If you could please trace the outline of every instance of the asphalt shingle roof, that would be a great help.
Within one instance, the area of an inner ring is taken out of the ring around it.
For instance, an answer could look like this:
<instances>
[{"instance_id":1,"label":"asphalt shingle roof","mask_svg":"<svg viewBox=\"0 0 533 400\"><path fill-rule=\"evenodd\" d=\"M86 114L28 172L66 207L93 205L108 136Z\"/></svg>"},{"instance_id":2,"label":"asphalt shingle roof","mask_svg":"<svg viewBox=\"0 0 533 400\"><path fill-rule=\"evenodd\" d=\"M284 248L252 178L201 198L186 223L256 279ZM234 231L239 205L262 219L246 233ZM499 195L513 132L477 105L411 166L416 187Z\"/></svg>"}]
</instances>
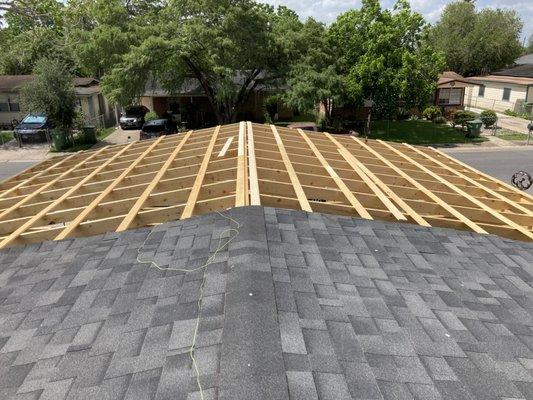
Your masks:
<instances>
[{"instance_id":1,"label":"asphalt shingle roof","mask_svg":"<svg viewBox=\"0 0 533 400\"><path fill-rule=\"evenodd\" d=\"M263 207L242 207L226 212L241 225L239 234L207 269L190 273L158 270L136 261L140 246L141 260L154 258L160 266L191 269L202 265L217 246L220 233L234 224L216 213L148 228L96 236L10 248L0 252L0 399L199 399L200 395L188 351L192 343L201 300L195 355L205 399L484 399L533 399L533 245L489 235Z\"/></svg>"}]
</instances>

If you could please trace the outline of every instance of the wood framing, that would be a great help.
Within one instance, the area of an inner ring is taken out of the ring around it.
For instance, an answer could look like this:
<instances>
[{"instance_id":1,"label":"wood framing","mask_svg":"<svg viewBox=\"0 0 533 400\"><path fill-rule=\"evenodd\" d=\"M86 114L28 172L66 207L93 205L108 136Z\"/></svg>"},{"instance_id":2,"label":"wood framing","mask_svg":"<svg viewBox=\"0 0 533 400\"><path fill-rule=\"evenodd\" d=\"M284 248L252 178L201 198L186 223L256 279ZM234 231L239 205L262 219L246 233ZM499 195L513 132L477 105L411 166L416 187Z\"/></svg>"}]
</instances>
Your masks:
<instances>
[{"instance_id":1,"label":"wood framing","mask_svg":"<svg viewBox=\"0 0 533 400\"><path fill-rule=\"evenodd\" d=\"M424 226L439 226L495 234L519 240L533 240L533 197L474 169L434 149L372 140L364 141L352 136L326 134L244 122L143 141L49 159L0 183L0 247L116 231L157 224L238 206L261 205L384 220L415 223Z\"/></svg>"}]
</instances>

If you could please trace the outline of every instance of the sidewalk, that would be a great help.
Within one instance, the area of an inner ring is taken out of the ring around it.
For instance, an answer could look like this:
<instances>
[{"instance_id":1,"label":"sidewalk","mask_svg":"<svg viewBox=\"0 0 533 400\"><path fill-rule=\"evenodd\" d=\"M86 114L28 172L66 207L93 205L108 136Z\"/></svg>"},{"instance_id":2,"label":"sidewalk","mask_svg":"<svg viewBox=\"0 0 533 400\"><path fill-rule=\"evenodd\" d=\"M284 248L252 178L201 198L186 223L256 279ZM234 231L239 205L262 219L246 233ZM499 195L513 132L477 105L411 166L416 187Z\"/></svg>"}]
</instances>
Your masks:
<instances>
[{"instance_id":1,"label":"sidewalk","mask_svg":"<svg viewBox=\"0 0 533 400\"><path fill-rule=\"evenodd\" d=\"M122 130L120 127L110 134L104 139L91 148L94 149L98 149L102 147L110 145L125 144L130 142L139 140L140 136L140 130Z\"/></svg>"},{"instance_id":2,"label":"sidewalk","mask_svg":"<svg viewBox=\"0 0 533 400\"><path fill-rule=\"evenodd\" d=\"M530 121L521 118L509 116L501 113L496 113L498 117L498 121L497 123L498 127L515 132L527 134L528 131L527 126ZM467 107L467 109L474 112L478 114L485 110L471 107Z\"/></svg>"}]
</instances>

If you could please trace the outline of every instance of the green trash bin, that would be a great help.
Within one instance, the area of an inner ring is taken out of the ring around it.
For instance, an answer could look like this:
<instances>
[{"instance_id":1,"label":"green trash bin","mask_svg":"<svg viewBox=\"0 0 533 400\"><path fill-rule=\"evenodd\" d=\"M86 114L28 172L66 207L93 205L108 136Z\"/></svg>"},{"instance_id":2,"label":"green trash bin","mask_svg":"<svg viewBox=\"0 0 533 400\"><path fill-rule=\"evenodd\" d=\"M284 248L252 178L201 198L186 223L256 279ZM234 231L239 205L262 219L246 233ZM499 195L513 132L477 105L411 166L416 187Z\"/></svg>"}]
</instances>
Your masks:
<instances>
[{"instance_id":1,"label":"green trash bin","mask_svg":"<svg viewBox=\"0 0 533 400\"><path fill-rule=\"evenodd\" d=\"M52 141L52 147L54 151L60 151L68 147L69 143L69 140L67 136L64 131L57 129L55 129L50 132L50 134Z\"/></svg>"},{"instance_id":2,"label":"green trash bin","mask_svg":"<svg viewBox=\"0 0 533 400\"><path fill-rule=\"evenodd\" d=\"M470 137L478 137L480 136L482 124L483 124L481 120L477 119L474 120L466 122L467 130L467 135Z\"/></svg>"},{"instance_id":3,"label":"green trash bin","mask_svg":"<svg viewBox=\"0 0 533 400\"><path fill-rule=\"evenodd\" d=\"M95 126L86 126L82 128L83 140L84 143L93 144L97 143L96 128Z\"/></svg>"}]
</instances>

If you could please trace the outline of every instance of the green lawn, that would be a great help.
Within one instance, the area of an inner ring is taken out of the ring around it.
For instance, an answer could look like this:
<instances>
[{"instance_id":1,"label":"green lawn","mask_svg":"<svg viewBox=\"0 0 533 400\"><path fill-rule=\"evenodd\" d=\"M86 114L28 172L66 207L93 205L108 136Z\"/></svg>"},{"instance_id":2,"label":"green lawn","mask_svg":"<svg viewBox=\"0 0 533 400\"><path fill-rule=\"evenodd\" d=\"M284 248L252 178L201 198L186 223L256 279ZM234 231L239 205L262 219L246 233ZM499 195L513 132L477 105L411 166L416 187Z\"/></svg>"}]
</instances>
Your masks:
<instances>
[{"instance_id":1,"label":"green lawn","mask_svg":"<svg viewBox=\"0 0 533 400\"><path fill-rule=\"evenodd\" d=\"M59 152L75 152L90 149L95 144L87 143L74 143L72 146L62 150ZM116 128L114 127L108 127L110 128L98 129L97 132L97 137L98 141L100 141L104 139L108 136L113 132L114 132ZM52 148L51 152L56 152ZM75 142L77 141L76 136L75 137Z\"/></svg>"},{"instance_id":2,"label":"green lawn","mask_svg":"<svg viewBox=\"0 0 533 400\"><path fill-rule=\"evenodd\" d=\"M507 130L503 130L497 133L497 137L505 140L514 141L523 141L527 140L528 135L527 134L519 133Z\"/></svg>"},{"instance_id":3,"label":"green lawn","mask_svg":"<svg viewBox=\"0 0 533 400\"><path fill-rule=\"evenodd\" d=\"M12 131L0 131L0 144L6 143L14 138L13 133Z\"/></svg>"},{"instance_id":4,"label":"green lawn","mask_svg":"<svg viewBox=\"0 0 533 400\"><path fill-rule=\"evenodd\" d=\"M435 124L429 121L420 120L414 121L373 121L371 125L371 133L369 138L397 142L403 142L418 145L454 143L479 143L488 140L482 137L478 138L466 138L464 133L445 124Z\"/></svg>"}]
</instances>

